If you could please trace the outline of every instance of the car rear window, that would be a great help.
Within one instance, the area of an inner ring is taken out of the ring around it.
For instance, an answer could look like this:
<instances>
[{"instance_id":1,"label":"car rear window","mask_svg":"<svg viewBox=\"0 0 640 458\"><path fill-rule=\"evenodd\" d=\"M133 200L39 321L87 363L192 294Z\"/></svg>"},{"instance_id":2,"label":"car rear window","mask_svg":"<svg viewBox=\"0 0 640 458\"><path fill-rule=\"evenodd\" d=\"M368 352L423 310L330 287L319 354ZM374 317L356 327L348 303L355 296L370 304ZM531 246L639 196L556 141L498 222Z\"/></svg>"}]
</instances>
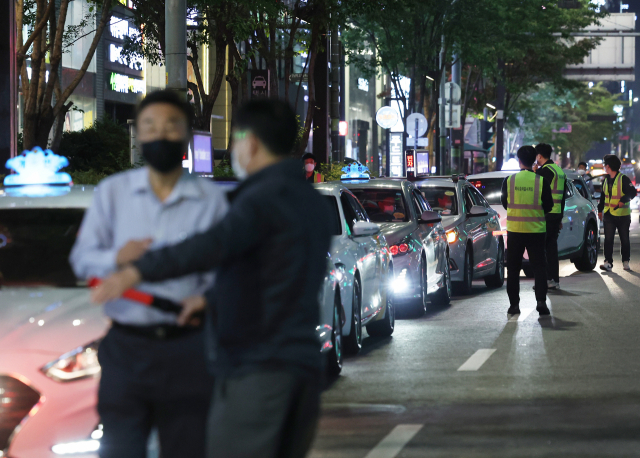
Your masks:
<instances>
[{"instance_id":1,"label":"car rear window","mask_svg":"<svg viewBox=\"0 0 640 458\"><path fill-rule=\"evenodd\" d=\"M458 204L456 188L447 186L421 186L420 190L431 207L435 211L437 211L444 215L458 215Z\"/></svg>"},{"instance_id":2,"label":"car rear window","mask_svg":"<svg viewBox=\"0 0 640 458\"><path fill-rule=\"evenodd\" d=\"M65 287L77 285L77 281L68 260L70 252L75 241L84 213L84 209L14 209L0 210L0 279L4 285L23 286L43 285Z\"/></svg>"},{"instance_id":3,"label":"car rear window","mask_svg":"<svg viewBox=\"0 0 640 458\"><path fill-rule=\"evenodd\" d=\"M501 205L501 200L502 186L505 178L501 177L496 178L471 179L470 182L484 197L490 205Z\"/></svg>"},{"instance_id":4,"label":"car rear window","mask_svg":"<svg viewBox=\"0 0 640 458\"><path fill-rule=\"evenodd\" d=\"M371 222L381 223L392 222L408 222L410 217L409 210L405 203L401 190L391 189L383 189L375 188L373 189L351 189L352 192L361 203L368 215Z\"/></svg>"}]
</instances>

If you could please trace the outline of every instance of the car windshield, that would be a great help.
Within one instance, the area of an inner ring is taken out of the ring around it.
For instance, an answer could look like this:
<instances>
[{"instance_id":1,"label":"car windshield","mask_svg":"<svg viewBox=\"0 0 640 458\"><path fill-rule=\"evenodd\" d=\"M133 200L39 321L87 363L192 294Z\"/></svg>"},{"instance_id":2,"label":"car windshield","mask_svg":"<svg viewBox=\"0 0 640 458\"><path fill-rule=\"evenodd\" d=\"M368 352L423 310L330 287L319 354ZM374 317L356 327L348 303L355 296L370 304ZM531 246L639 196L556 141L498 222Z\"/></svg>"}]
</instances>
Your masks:
<instances>
[{"instance_id":1,"label":"car windshield","mask_svg":"<svg viewBox=\"0 0 640 458\"><path fill-rule=\"evenodd\" d=\"M454 187L422 186L421 185L420 190L434 211L438 211L443 215L458 215L458 210L456 190Z\"/></svg>"},{"instance_id":2,"label":"car windshield","mask_svg":"<svg viewBox=\"0 0 640 458\"><path fill-rule=\"evenodd\" d=\"M76 286L78 283L68 261L69 254L74 243L84 214L84 209L12 209L0 210L0 280L4 285L21 286L46 285L63 287Z\"/></svg>"},{"instance_id":3,"label":"car windshield","mask_svg":"<svg viewBox=\"0 0 640 458\"><path fill-rule=\"evenodd\" d=\"M378 223L393 222L408 222L410 216L408 208L406 206L401 190L389 189L350 189L361 203L369 216L370 221Z\"/></svg>"},{"instance_id":4,"label":"car windshield","mask_svg":"<svg viewBox=\"0 0 640 458\"><path fill-rule=\"evenodd\" d=\"M501 205L501 199L502 187L505 177L499 177L495 178L472 179L470 182L485 198L490 205Z\"/></svg>"}]
</instances>

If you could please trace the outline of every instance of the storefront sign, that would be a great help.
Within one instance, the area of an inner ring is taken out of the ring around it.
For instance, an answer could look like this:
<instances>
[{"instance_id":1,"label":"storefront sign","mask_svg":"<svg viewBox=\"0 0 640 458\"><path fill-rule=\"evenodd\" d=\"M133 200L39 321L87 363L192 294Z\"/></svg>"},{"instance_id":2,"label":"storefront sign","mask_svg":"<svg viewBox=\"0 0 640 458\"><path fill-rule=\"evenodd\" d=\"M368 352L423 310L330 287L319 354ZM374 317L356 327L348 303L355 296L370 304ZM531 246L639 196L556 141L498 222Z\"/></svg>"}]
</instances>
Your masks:
<instances>
[{"instance_id":1,"label":"storefront sign","mask_svg":"<svg viewBox=\"0 0 640 458\"><path fill-rule=\"evenodd\" d=\"M109 83L111 90L117 92L125 93L141 94L146 92L146 86L144 80L135 78L125 75L112 72L109 79Z\"/></svg>"},{"instance_id":2,"label":"storefront sign","mask_svg":"<svg viewBox=\"0 0 640 458\"><path fill-rule=\"evenodd\" d=\"M122 40L126 37L134 38L138 33L137 29L131 26L129 22L126 18L120 18L115 16L111 16L109 28L111 36L118 39Z\"/></svg>"},{"instance_id":3,"label":"storefront sign","mask_svg":"<svg viewBox=\"0 0 640 458\"><path fill-rule=\"evenodd\" d=\"M404 133L399 133L391 132L387 135L389 136L389 151L390 177L400 177L404 176L403 171L403 141Z\"/></svg>"},{"instance_id":4,"label":"storefront sign","mask_svg":"<svg viewBox=\"0 0 640 458\"><path fill-rule=\"evenodd\" d=\"M122 47L112 43L109 46L109 61L115 63L119 63L127 66L133 70L142 71L142 59L135 57L131 57L129 60L121 55Z\"/></svg>"},{"instance_id":5,"label":"storefront sign","mask_svg":"<svg viewBox=\"0 0 640 458\"><path fill-rule=\"evenodd\" d=\"M397 110L389 106L384 106L379 109L376 114L376 121L383 129L388 129L394 126L398 123L399 118L399 114Z\"/></svg>"},{"instance_id":6,"label":"storefront sign","mask_svg":"<svg viewBox=\"0 0 640 458\"><path fill-rule=\"evenodd\" d=\"M358 78L358 89L368 92L369 90L369 82L367 79L363 78Z\"/></svg>"}]
</instances>

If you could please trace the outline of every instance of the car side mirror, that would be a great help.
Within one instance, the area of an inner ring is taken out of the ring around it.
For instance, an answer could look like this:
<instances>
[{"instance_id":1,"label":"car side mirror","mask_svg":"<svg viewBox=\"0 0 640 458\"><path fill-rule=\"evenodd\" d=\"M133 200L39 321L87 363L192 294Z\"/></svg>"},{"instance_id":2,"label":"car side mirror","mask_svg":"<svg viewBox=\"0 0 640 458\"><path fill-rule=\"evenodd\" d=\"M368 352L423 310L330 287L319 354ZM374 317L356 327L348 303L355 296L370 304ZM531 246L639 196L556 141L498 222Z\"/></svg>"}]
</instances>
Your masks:
<instances>
[{"instance_id":1,"label":"car side mirror","mask_svg":"<svg viewBox=\"0 0 640 458\"><path fill-rule=\"evenodd\" d=\"M441 222L442 219L439 213L435 211L426 211L421 214L419 219L418 222L420 224L430 224L437 223Z\"/></svg>"},{"instance_id":2,"label":"car side mirror","mask_svg":"<svg viewBox=\"0 0 640 458\"><path fill-rule=\"evenodd\" d=\"M482 206L475 205L470 209L469 214L472 217L476 217L487 216L488 212L486 208Z\"/></svg>"},{"instance_id":3,"label":"car side mirror","mask_svg":"<svg viewBox=\"0 0 640 458\"><path fill-rule=\"evenodd\" d=\"M369 236L377 235L380 231L380 227L375 223L363 221L359 221L354 224L352 233L354 237Z\"/></svg>"},{"instance_id":4,"label":"car side mirror","mask_svg":"<svg viewBox=\"0 0 640 458\"><path fill-rule=\"evenodd\" d=\"M596 191L596 192L593 193L593 198L597 200L599 200L601 197L601 193Z\"/></svg>"}]
</instances>

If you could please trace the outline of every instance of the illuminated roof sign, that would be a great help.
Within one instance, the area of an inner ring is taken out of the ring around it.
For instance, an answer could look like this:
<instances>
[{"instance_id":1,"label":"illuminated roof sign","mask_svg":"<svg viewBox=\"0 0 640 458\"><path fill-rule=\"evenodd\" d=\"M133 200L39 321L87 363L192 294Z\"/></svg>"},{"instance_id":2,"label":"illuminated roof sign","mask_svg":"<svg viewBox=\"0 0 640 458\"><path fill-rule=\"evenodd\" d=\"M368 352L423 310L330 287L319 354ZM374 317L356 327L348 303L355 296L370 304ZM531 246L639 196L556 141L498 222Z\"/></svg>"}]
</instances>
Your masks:
<instances>
[{"instance_id":1,"label":"illuminated roof sign","mask_svg":"<svg viewBox=\"0 0 640 458\"><path fill-rule=\"evenodd\" d=\"M341 180L368 180L371 178L370 173L368 167L367 167L356 161L357 162L353 162L347 166L342 168L343 173L341 176Z\"/></svg>"},{"instance_id":2,"label":"illuminated roof sign","mask_svg":"<svg viewBox=\"0 0 640 458\"><path fill-rule=\"evenodd\" d=\"M13 170L16 173L8 175L4 178L4 186L10 186L56 184L69 184L72 180L70 174L63 172L59 172L60 169L69 165L67 157L57 155L48 149L43 151L40 147L36 146L32 151L25 151L20 155L6 161L6 168Z\"/></svg>"}]
</instances>

